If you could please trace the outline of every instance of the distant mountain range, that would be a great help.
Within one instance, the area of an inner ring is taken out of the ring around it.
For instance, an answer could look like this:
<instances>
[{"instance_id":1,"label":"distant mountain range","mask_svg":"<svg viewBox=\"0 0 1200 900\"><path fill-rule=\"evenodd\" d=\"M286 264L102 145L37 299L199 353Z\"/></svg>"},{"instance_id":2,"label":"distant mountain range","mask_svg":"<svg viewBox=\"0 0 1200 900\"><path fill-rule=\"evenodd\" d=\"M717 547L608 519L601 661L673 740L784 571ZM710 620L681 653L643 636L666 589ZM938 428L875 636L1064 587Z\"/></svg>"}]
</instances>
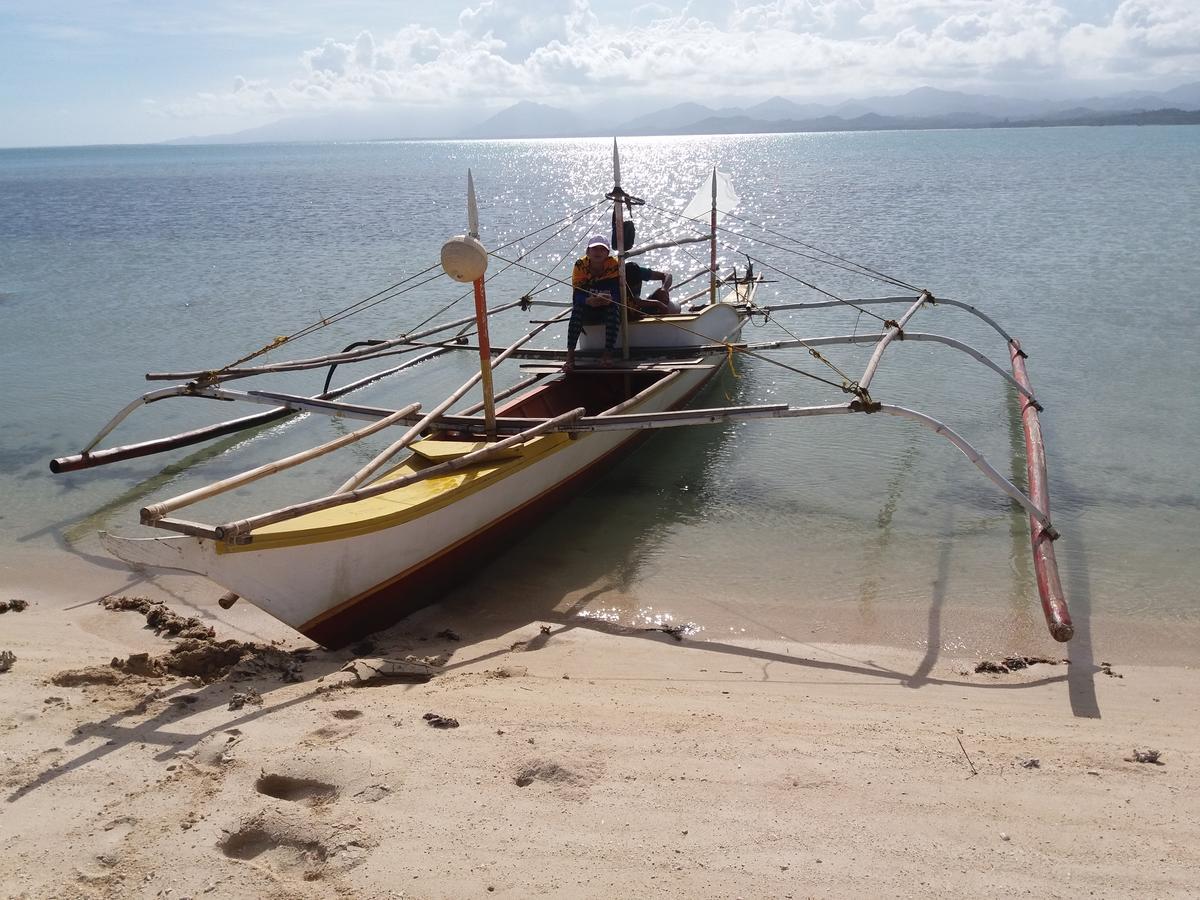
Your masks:
<instances>
[{"instance_id":1,"label":"distant mountain range","mask_svg":"<svg viewBox=\"0 0 1200 900\"><path fill-rule=\"evenodd\" d=\"M1130 124L1200 124L1200 81L1159 92L1129 92L1117 95L1060 101L1033 100L945 91L925 86L900 95L849 100L834 104L801 102L778 96L747 107L712 108L698 103L682 103L624 120L584 121L567 110L528 101L519 102L474 125L464 111L382 111L332 114L320 117L288 119L238 133L176 140L176 144L436 138L490 139L646 135L759 133Z\"/></svg>"}]
</instances>

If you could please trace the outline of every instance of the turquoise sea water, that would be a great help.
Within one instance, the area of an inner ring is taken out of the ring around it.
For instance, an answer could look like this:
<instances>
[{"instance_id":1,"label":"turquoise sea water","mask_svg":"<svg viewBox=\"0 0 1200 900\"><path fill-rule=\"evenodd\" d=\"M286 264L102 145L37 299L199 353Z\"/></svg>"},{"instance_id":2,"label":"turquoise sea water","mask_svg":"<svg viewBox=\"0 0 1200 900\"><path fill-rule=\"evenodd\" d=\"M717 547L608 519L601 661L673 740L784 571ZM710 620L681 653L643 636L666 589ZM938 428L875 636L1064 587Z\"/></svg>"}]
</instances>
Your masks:
<instances>
[{"instance_id":1,"label":"turquoise sea water","mask_svg":"<svg viewBox=\"0 0 1200 900\"><path fill-rule=\"evenodd\" d=\"M223 147L130 147L0 151L0 554L38 564L63 550L96 555L95 530L135 531L138 507L337 434L345 423L309 418L214 444L61 477L47 472L49 458L77 451L122 404L151 388L143 372L216 367L432 265L445 236L463 231L465 171L471 167L478 187L483 241L494 248L595 202L611 187L610 142L572 140ZM1200 430L1197 285L1200 281L1200 127L1148 127L629 139L622 143L624 185L651 203L637 213L641 239L658 237L713 164L730 173L742 197L739 216L985 310L1023 342L1044 413L1058 556L1075 616L1196 626L1200 495L1194 462ZM693 623L702 635L871 636L892 642L978 648L970 622L995 622L995 647L1040 630L1025 518L947 442L915 426L877 416L730 425L665 433L462 586L464 595L497 590L625 623ZM998 377L951 349L913 342L889 352L872 394L940 417L1023 483L1011 394ZM847 298L897 292L788 251L785 240L733 219L727 243L777 269L759 302L821 300L796 277ZM443 277L275 352L270 359L334 352L355 339L392 337L462 295ZM762 361L743 359L705 403L840 403L840 392ZM376 442L295 470L272 484L195 510L200 519L326 492L381 445ZM110 438L122 444L256 410L191 399L158 404L138 412ZM353 395L364 403L434 402L470 374L470 360L457 359ZM783 314L746 332L749 340L874 331L875 319L839 311ZM955 335L1008 365L1001 338L960 311L942 307L918 315L909 328ZM488 286L492 305L518 297L538 284L537 274L514 267ZM700 267L703 249L659 251L646 261L683 277ZM847 372L862 372L868 348L831 348L826 355ZM527 237L525 265L545 272L561 254ZM316 393L324 372L283 378L271 386ZM499 343L522 332L536 311L494 324ZM606 227L607 211L597 210L570 230L571 240ZM779 356L791 366L828 375L801 350ZM728 248L722 258L743 267L746 259ZM561 331L550 331L542 345L561 345ZM538 296L565 300L562 287Z\"/></svg>"}]
</instances>

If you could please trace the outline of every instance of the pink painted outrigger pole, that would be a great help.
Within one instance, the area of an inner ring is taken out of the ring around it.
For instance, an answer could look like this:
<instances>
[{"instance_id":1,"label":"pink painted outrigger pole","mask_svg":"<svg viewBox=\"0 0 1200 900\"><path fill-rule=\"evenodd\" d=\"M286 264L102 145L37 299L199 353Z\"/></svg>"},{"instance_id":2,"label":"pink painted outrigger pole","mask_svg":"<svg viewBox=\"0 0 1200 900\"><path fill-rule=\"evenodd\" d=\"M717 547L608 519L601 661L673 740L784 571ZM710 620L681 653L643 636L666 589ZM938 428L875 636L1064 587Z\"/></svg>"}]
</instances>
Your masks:
<instances>
[{"instance_id":1,"label":"pink painted outrigger pole","mask_svg":"<svg viewBox=\"0 0 1200 900\"><path fill-rule=\"evenodd\" d=\"M1062 588L1053 543L1059 535L1051 528L1047 528L1031 516L1030 528L1034 567L1043 610L1050 633L1056 641L1067 642L1074 636L1074 629ZM1043 441L1038 414L1039 406L1027 396L1020 395L1021 414L1026 446L1029 499L1049 517L1049 494ZM1025 356L1017 339L1010 339L1009 347L1014 378L1026 390L1032 393L1025 365Z\"/></svg>"}]
</instances>

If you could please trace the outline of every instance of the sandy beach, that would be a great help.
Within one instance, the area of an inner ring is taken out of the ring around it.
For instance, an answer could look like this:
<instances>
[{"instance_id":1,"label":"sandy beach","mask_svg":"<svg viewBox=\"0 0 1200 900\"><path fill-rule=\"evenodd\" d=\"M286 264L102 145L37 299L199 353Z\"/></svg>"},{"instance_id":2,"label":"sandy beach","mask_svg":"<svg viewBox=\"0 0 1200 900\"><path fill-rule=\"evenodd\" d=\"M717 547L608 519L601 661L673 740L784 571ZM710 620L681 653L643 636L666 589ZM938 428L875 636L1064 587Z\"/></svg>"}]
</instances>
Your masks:
<instances>
[{"instance_id":1,"label":"sandy beach","mask_svg":"<svg viewBox=\"0 0 1200 900\"><path fill-rule=\"evenodd\" d=\"M1097 659L1077 641L1042 662L1005 674L975 673L978 660L844 643L682 641L662 631L621 629L551 610L539 620L461 601L431 608L356 648L326 653L244 603L221 611L214 587L198 578L135 575L64 556L61 566L32 573L5 566L6 594L29 605L0 615L0 645L16 658L0 679L0 884L8 897L526 897L1193 896L1200 879L1197 675L1193 668ZM143 611L108 609L97 601L106 595L147 598L194 622L180 634L154 633ZM435 674L364 680L343 667L356 658L423 662ZM1177 632L1168 641L1183 658L1195 635ZM1159 752L1159 764L1134 761L1134 750Z\"/></svg>"}]
</instances>

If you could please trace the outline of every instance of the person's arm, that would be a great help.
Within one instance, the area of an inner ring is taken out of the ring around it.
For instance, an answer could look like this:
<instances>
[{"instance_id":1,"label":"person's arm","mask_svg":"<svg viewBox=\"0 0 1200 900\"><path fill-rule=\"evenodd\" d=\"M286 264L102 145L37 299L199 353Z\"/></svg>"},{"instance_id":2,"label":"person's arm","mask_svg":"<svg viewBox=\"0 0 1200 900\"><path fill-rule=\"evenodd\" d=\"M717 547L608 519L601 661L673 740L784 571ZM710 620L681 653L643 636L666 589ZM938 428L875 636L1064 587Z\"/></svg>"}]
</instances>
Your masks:
<instances>
[{"instance_id":1,"label":"person's arm","mask_svg":"<svg viewBox=\"0 0 1200 900\"><path fill-rule=\"evenodd\" d=\"M588 304L594 306L605 306L610 303L619 303L620 280L618 274L614 274L609 277L594 280L589 286L591 294Z\"/></svg>"},{"instance_id":2,"label":"person's arm","mask_svg":"<svg viewBox=\"0 0 1200 900\"><path fill-rule=\"evenodd\" d=\"M572 296L574 304L585 304L591 306L605 306L612 302L619 302L619 274L614 260L604 278L592 278L586 258L576 262L572 275L573 292Z\"/></svg>"}]
</instances>

